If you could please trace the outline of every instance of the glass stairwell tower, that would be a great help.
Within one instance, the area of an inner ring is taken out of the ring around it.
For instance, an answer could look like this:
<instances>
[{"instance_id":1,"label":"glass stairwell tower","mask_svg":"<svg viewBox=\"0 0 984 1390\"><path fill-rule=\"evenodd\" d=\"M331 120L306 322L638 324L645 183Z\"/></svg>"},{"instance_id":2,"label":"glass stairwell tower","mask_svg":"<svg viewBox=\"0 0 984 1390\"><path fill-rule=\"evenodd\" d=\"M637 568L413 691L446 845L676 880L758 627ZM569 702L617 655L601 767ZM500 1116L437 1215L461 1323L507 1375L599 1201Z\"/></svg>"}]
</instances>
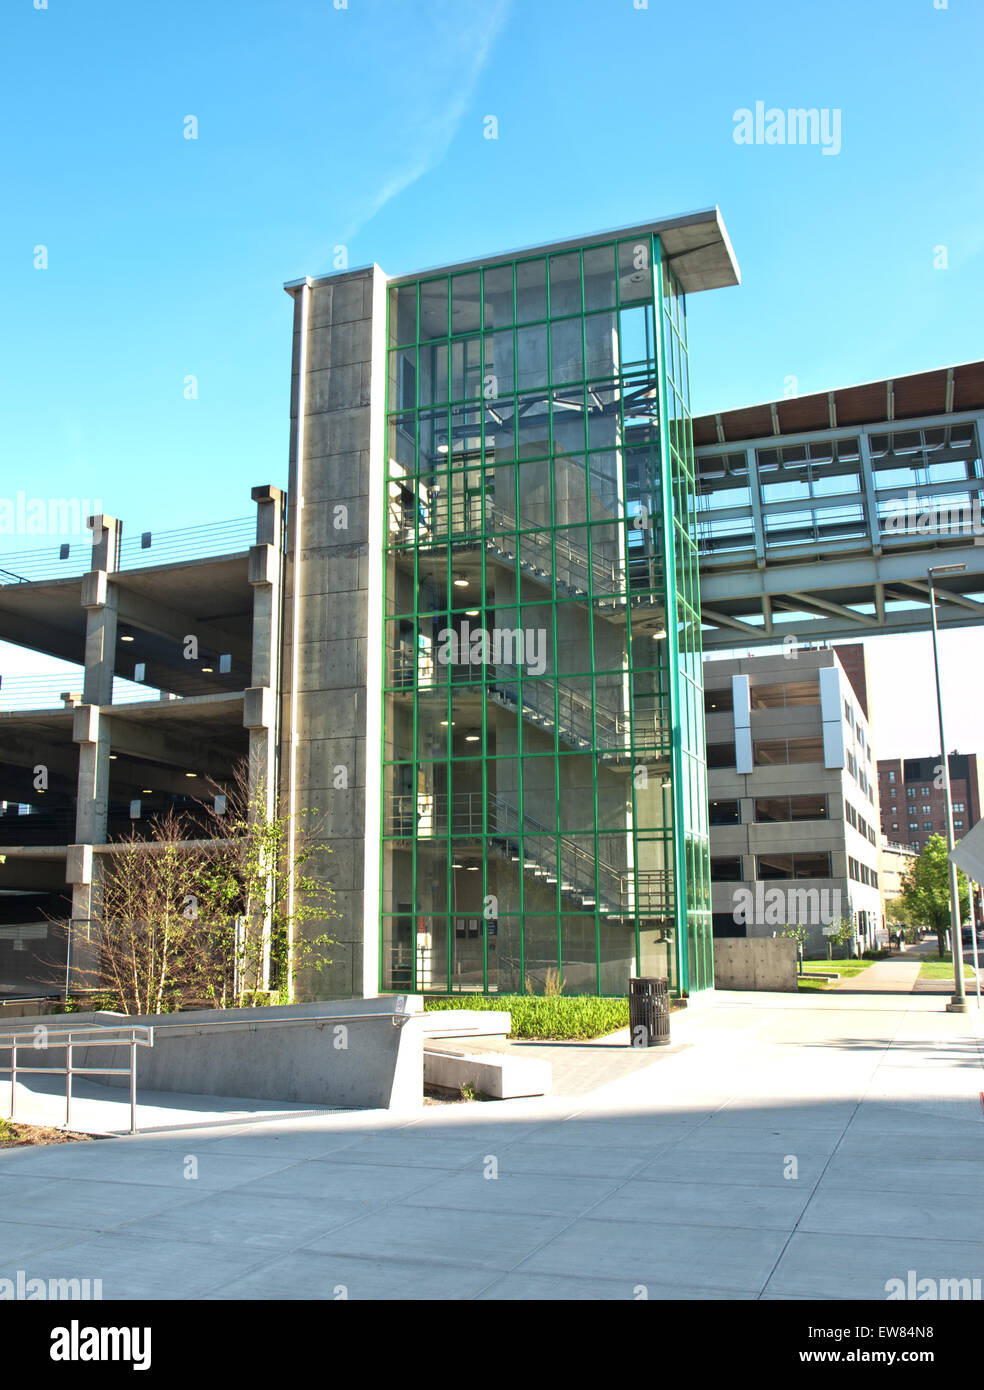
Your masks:
<instances>
[{"instance_id":1,"label":"glass stairwell tower","mask_svg":"<svg viewBox=\"0 0 984 1390\"><path fill-rule=\"evenodd\" d=\"M630 975L666 975L677 993L697 993L713 983L693 450L690 424L684 279L656 223L647 229L388 282L384 560L379 984L382 991L539 993L558 984L568 993L625 994Z\"/></svg>"}]
</instances>

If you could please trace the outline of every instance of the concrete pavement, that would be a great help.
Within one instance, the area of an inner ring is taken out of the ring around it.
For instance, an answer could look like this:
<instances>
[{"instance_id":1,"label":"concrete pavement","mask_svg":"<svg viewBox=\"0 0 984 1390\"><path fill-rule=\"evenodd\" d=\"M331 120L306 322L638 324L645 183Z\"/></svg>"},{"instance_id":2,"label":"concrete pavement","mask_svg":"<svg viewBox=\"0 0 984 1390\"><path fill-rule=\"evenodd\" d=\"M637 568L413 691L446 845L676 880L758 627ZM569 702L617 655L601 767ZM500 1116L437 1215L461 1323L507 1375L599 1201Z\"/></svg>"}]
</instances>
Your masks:
<instances>
[{"instance_id":1,"label":"concrete pavement","mask_svg":"<svg viewBox=\"0 0 984 1390\"><path fill-rule=\"evenodd\" d=\"M873 963L853 977L843 979L838 985L829 987L839 992L882 993L910 993L915 987L923 960L927 955L922 947L913 947L910 954L898 954Z\"/></svg>"},{"instance_id":2,"label":"concrete pavement","mask_svg":"<svg viewBox=\"0 0 984 1390\"><path fill-rule=\"evenodd\" d=\"M948 1015L936 996L835 992L819 995L723 995L673 1017L674 1047L586 1094L527 1101L431 1107L408 1119L377 1111L224 1124L155 1135L0 1152L0 1276L102 1278L105 1298L308 1299L884 1299L890 1279L984 1279L984 1107L984 1047L980 1014Z\"/></svg>"}]
</instances>

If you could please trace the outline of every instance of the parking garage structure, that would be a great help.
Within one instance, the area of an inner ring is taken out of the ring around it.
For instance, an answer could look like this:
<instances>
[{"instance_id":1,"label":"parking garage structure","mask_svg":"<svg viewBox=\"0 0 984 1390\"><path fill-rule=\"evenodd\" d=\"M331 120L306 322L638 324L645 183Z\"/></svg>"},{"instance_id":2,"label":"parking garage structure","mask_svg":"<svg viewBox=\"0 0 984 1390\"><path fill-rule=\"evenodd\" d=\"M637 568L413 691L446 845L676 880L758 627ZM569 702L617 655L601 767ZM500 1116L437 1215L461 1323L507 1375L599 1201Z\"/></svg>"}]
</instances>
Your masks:
<instances>
[{"instance_id":1,"label":"parking garage structure","mask_svg":"<svg viewBox=\"0 0 984 1390\"><path fill-rule=\"evenodd\" d=\"M91 518L92 543L1 557L0 639L74 665L70 676L6 676L0 689L0 995L64 994L92 983L100 877L108 857L122 852L121 841L154 838L153 821L172 810L180 813L191 834L207 835L207 808L233 783L238 765L248 765L253 784L275 794L277 745L267 719L278 674L283 552L283 495L277 488L254 488L255 516L232 524L124 539L120 521L105 514Z\"/></svg>"}]
</instances>

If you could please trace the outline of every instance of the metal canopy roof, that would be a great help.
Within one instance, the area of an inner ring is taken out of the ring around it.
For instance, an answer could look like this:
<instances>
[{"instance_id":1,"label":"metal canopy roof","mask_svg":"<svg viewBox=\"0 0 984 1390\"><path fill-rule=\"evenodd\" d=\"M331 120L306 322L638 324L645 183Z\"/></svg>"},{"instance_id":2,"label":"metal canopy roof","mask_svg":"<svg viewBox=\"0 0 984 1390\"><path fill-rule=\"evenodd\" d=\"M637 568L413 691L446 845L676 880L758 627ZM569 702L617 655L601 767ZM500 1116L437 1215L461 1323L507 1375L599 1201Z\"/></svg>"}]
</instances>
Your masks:
<instances>
[{"instance_id":1,"label":"metal canopy roof","mask_svg":"<svg viewBox=\"0 0 984 1390\"><path fill-rule=\"evenodd\" d=\"M438 274L456 273L524 257L555 253L655 233L660 236L674 270L686 294L740 284L740 271L719 210L716 206L687 214L511 250L387 278L390 285ZM302 284L320 285L350 275L368 267L358 267L323 276L305 277L287 282L284 287L290 294Z\"/></svg>"},{"instance_id":2,"label":"metal canopy roof","mask_svg":"<svg viewBox=\"0 0 984 1390\"><path fill-rule=\"evenodd\" d=\"M693 421L694 442L696 447L763 439L768 437L859 426L984 409L984 360L894 378L695 417Z\"/></svg>"}]
</instances>

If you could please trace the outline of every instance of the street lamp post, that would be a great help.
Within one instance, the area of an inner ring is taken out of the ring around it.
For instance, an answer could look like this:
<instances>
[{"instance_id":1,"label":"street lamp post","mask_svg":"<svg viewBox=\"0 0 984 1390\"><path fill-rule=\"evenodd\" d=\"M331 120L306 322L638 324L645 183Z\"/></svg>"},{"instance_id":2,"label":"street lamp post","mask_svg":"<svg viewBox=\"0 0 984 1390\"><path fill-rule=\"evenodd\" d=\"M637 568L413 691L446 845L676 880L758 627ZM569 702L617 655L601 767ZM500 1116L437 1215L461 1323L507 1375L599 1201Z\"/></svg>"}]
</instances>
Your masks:
<instances>
[{"instance_id":1,"label":"street lamp post","mask_svg":"<svg viewBox=\"0 0 984 1390\"><path fill-rule=\"evenodd\" d=\"M928 572L933 650L945 807L950 895L950 912L952 955L954 968L955 990L946 1011L963 1013L968 1011L963 970L962 945L957 866L949 856L955 846L948 756L944 727L938 648L938 633L934 579L937 575L962 572L967 567L963 564L930 567Z\"/></svg>"}]
</instances>

